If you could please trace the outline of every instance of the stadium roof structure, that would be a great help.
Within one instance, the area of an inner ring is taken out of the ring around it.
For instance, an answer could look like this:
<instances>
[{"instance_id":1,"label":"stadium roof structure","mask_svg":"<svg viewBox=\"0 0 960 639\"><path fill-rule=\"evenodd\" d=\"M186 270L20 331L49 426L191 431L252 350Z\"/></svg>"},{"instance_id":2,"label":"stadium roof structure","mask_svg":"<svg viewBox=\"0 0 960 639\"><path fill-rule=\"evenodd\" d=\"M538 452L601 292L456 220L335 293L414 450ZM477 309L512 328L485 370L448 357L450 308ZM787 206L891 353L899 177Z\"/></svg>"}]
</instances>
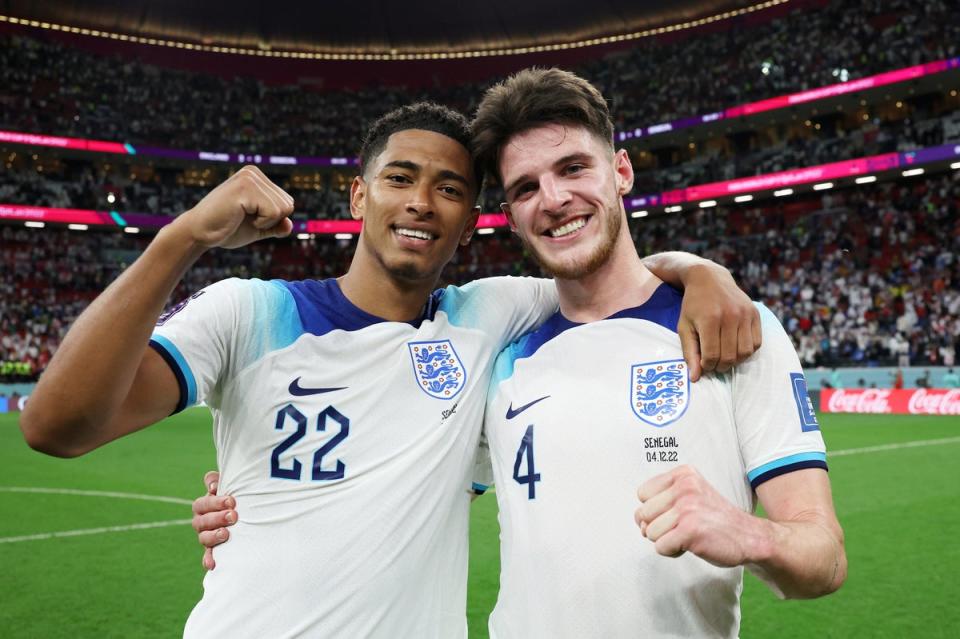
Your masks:
<instances>
[{"instance_id":1,"label":"stadium roof structure","mask_svg":"<svg viewBox=\"0 0 960 639\"><path fill-rule=\"evenodd\" d=\"M579 0L489 0L481 2L414 0L394 4L377 0L359 0L335 2L302 2L295 0L88 0L7 0L2 11L9 16L131 36L161 38L199 44L269 50L406 53L484 51L535 47L631 33L701 20L744 9L750 11L785 3L790 0L598 0L590 3Z\"/></svg>"}]
</instances>

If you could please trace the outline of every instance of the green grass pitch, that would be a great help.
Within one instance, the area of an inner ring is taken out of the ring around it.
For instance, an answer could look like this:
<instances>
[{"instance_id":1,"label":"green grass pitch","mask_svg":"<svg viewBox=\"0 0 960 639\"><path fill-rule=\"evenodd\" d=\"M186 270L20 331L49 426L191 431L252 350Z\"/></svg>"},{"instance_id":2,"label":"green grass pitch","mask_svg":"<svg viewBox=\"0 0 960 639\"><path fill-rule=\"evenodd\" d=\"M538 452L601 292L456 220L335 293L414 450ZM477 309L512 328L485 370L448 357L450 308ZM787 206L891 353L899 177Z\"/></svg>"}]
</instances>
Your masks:
<instances>
[{"instance_id":1,"label":"green grass pitch","mask_svg":"<svg viewBox=\"0 0 960 639\"><path fill-rule=\"evenodd\" d=\"M116 496L23 492L27 487L174 497L187 502L202 492L202 472L215 466L207 412L197 408L77 460L58 460L34 453L23 444L14 415L0 415L0 635L6 638L107 637L178 637L191 608L201 593L200 550L191 527L182 524L64 536L49 534L190 519L189 505ZM836 595L816 601L779 601L751 576L745 578L741 637L871 637L960 637L960 428L960 418L823 415L820 422L831 453L928 440L948 440L931 445L898 447L830 456L831 475L837 511L846 533L850 572L846 586ZM471 530L471 570L468 609L471 637L486 637L486 619L495 599L498 581L496 502L492 495L474 503Z\"/></svg>"}]
</instances>

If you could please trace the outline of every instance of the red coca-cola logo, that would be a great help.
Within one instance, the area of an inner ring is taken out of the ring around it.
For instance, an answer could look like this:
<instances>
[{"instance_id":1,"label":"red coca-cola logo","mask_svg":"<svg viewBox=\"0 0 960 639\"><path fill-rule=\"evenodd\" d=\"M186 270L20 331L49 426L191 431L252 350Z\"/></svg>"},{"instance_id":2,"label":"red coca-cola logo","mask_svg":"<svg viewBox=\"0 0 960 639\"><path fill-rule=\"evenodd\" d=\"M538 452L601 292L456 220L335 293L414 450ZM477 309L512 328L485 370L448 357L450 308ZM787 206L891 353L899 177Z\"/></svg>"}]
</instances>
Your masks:
<instances>
[{"instance_id":1,"label":"red coca-cola logo","mask_svg":"<svg viewBox=\"0 0 960 639\"><path fill-rule=\"evenodd\" d=\"M937 415L960 415L960 389L826 389L821 392L821 410L825 412L914 414Z\"/></svg>"},{"instance_id":2,"label":"red coca-cola logo","mask_svg":"<svg viewBox=\"0 0 960 639\"><path fill-rule=\"evenodd\" d=\"M847 390L839 389L832 392L827 403L827 412L876 413L892 413L888 399L892 390L887 389Z\"/></svg>"},{"instance_id":3,"label":"red coca-cola logo","mask_svg":"<svg viewBox=\"0 0 960 639\"><path fill-rule=\"evenodd\" d=\"M937 390L919 389L913 392L908 402L908 412L912 414L951 415L960 415L960 389L944 390Z\"/></svg>"}]
</instances>

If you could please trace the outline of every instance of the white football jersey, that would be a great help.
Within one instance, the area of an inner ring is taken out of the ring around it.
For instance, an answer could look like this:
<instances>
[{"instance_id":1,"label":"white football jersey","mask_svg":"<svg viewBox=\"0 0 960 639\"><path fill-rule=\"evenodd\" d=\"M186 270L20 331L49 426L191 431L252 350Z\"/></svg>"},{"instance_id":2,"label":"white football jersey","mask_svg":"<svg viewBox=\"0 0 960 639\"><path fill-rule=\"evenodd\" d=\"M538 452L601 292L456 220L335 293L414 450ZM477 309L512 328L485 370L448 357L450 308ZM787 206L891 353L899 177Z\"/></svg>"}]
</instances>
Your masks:
<instances>
[{"instance_id":1,"label":"white football jersey","mask_svg":"<svg viewBox=\"0 0 960 639\"><path fill-rule=\"evenodd\" d=\"M689 553L676 559L659 556L634 522L638 487L648 479L682 464L692 465L727 499L748 513L755 509L754 487L773 476L802 468L826 468L824 446L794 348L776 318L763 306L763 348L729 374L706 376L691 386L676 330L682 297L674 289L662 284L645 304L596 322L576 325L558 313L533 332L514 342L498 357L488 399L485 426L500 513L501 537L501 577L499 598L489 624L492 639L515 639L605 637L737 637L743 568L721 569Z\"/></svg>"},{"instance_id":2,"label":"white football jersey","mask_svg":"<svg viewBox=\"0 0 960 639\"><path fill-rule=\"evenodd\" d=\"M528 278L494 278L436 291L431 297L421 322L388 322L358 309L345 298L335 280L293 282L228 279L202 290L161 318L150 343L170 365L181 386L180 408L200 402L210 405L222 493L236 496L239 521L232 529L230 541L216 549L217 568L204 578L204 594L187 621L186 637L409 637L445 639L465 636L469 496L487 389L495 355L506 344L557 310L556 291L551 281Z\"/></svg>"}]
</instances>

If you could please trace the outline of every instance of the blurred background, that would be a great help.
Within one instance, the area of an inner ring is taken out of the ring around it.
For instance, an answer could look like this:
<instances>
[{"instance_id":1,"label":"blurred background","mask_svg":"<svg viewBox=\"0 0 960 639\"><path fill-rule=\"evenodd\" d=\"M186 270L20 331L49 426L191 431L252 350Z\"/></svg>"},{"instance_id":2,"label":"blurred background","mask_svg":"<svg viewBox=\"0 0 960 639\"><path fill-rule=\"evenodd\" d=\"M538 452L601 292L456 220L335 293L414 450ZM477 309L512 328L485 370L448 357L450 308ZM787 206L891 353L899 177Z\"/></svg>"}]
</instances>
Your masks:
<instances>
[{"instance_id":1,"label":"blurred background","mask_svg":"<svg viewBox=\"0 0 960 639\"><path fill-rule=\"evenodd\" d=\"M360 226L349 217L348 197L362 135L371 121L396 106L431 98L471 115L484 89L511 72L532 65L565 67L594 82L611 103L618 145L628 150L638 176L625 202L639 253L679 249L706 256L728 267L745 291L771 308L790 333L804 366L814 403L822 413L844 414L822 420L830 451L838 450L849 481L834 482L841 521L868 540L891 526L907 525L900 542L881 538L862 559L878 571L867 579L851 545L851 583L833 598L812 604L779 603L747 583L743 636L915 636L958 636L957 595L960 472L955 460L960 432L960 211L960 4L954 0L772 0L761 3L721 0L438 3L308 3L249 0L203 2L10 0L0 6L0 411L5 414L0 485L0 556L9 567L0 624L5 636L54 636L58 631L33 626L41 608L82 592L80 575L52 588L39 559L63 531L123 527L143 516L61 491L123 492L118 475L146 491L187 500L199 491L202 471L213 466L209 432L180 423L74 462L47 460L26 451L15 426L17 413L74 319L144 248L158 230L247 162L256 164L296 199L295 235L238 250L210 252L188 273L169 303L225 277L326 278L346 271ZM200 586L188 528L179 524L175 537L142 541L142 552L113 558L131 568L166 544L191 567L187 578L151 598L173 597L164 611L103 610L68 618L82 636L176 636ZM501 194L489 188L482 198L482 229L443 274L444 283L461 283L482 276L539 274L498 213ZM471 580L471 629L480 637L496 589L495 542L482 577ZM91 546L60 546L53 556L88 576L89 563L75 561L145 532L107 533ZM102 511L110 522L66 523L40 513L62 509L82 517ZM485 538L497 535L493 502L476 529ZM142 622L144 613L156 622L149 629L111 625L120 615ZM202 451L182 466L182 437L195 438ZM151 484L149 463L160 476L178 467L175 485ZM119 598L143 587L110 573ZM164 563L150 568L177 580L186 571ZM932 535L919 556L897 555L917 546L922 533ZM785 610L797 616L788 629L778 622ZM896 507L915 514L903 525ZM170 460L153 454L169 445Z\"/></svg>"}]
</instances>

